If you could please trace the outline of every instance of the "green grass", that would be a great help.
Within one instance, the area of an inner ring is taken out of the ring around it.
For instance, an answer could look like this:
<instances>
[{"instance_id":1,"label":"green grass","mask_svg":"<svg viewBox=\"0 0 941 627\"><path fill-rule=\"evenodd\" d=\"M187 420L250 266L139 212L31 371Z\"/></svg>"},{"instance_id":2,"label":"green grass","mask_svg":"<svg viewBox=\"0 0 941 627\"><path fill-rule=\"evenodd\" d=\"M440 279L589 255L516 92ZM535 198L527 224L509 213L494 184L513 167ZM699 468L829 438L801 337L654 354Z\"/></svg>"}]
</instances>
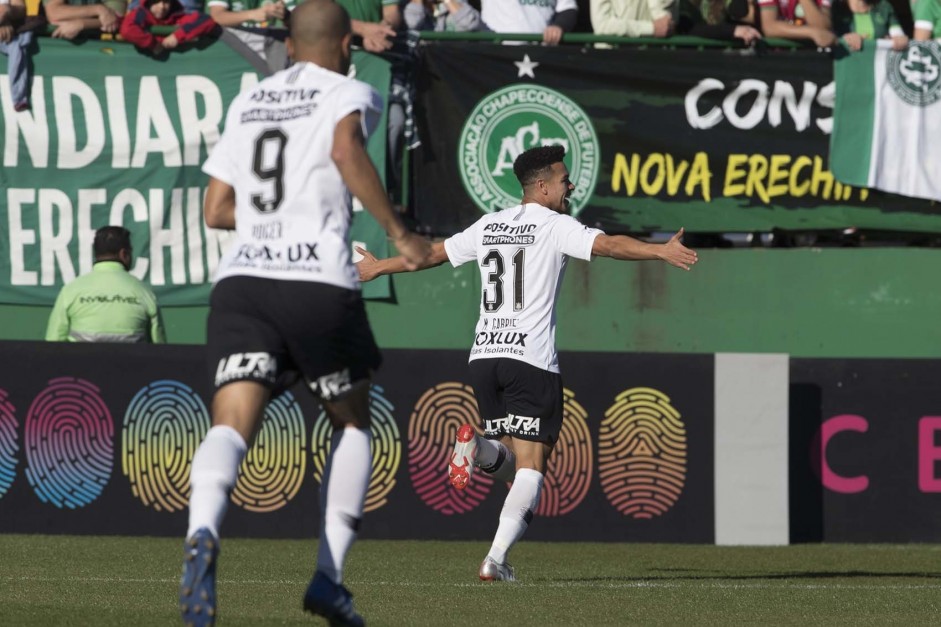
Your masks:
<instances>
[{"instance_id":1,"label":"green grass","mask_svg":"<svg viewBox=\"0 0 941 627\"><path fill-rule=\"evenodd\" d=\"M806 545L768 548L677 545L522 542L512 554L520 584L487 584L477 581L476 569L488 546L482 543L448 542L361 541L352 549L345 578L370 626L454 625L514 627L524 625L937 625L941 614L941 549L938 545ZM149 538L0 535L0 626L51 625L177 625L176 590L182 547L180 539ZM324 624L300 611L300 600L312 570L316 541L223 540L219 574L219 626Z\"/></svg>"}]
</instances>

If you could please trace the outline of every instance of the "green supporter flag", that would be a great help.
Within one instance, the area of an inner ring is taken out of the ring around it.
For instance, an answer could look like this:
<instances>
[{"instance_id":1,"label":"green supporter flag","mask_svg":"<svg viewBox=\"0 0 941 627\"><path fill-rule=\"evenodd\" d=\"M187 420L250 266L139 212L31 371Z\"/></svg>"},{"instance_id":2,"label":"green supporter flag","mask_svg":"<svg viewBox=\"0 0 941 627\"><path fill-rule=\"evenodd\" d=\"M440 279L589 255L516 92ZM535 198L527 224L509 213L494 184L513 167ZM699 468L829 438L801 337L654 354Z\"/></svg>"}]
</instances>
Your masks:
<instances>
[{"instance_id":1,"label":"green supporter flag","mask_svg":"<svg viewBox=\"0 0 941 627\"><path fill-rule=\"evenodd\" d=\"M222 41L178 50L158 62L125 43L88 41L81 44L43 37L35 55L30 111L14 112L4 56L0 55L0 213L0 304L52 305L63 283L91 270L94 229L113 223L131 230L135 256L132 273L153 288L162 306L206 305L213 276L231 233L205 228L201 210L207 179L200 168L221 133L228 106L237 94L261 80L252 65ZM382 258L389 254L385 233L366 211L354 210L350 239ZM356 77L373 85L387 101L390 66L385 60L365 53L355 53ZM369 140L368 150L381 175L386 170L386 114ZM378 279L362 286L366 298L389 298L392 282Z\"/></svg>"},{"instance_id":2,"label":"green supporter flag","mask_svg":"<svg viewBox=\"0 0 941 627\"><path fill-rule=\"evenodd\" d=\"M941 201L941 110L941 44L937 42L913 42L903 51L893 51L887 41L873 45L868 42L861 51L844 55L835 62L836 93L833 130L830 149L831 170L839 181L855 186L868 187L912 197Z\"/></svg>"}]
</instances>

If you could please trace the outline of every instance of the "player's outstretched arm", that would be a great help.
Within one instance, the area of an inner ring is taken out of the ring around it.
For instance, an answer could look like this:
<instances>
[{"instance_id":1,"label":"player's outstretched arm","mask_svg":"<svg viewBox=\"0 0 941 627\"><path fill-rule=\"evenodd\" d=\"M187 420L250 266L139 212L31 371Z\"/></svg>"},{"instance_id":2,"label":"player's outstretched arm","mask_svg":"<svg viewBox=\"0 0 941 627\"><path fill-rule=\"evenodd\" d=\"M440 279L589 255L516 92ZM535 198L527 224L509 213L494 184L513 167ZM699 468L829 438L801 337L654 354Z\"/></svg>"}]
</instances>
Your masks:
<instances>
[{"instance_id":1,"label":"player's outstretched arm","mask_svg":"<svg viewBox=\"0 0 941 627\"><path fill-rule=\"evenodd\" d=\"M607 257L622 260L661 260L676 267L688 270L697 262L698 256L696 252L683 245L680 241L685 230L682 228L664 244L653 244L641 241L631 237L622 235L612 236L600 235L595 238L592 249L592 255Z\"/></svg>"},{"instance_id":2,"label":"player's outstretched arm","mask_svg":"<svg viewBox=\"0 0 941 627\"><path fill-rule=\"evenodd\" d=\"M350 192L361 201L364 206L391 238L402 255L408 269L415 269L425 262L430 252L430 244L426 239L407 230L399 217L394 211L376 170L366 151L360 116L357 111L348 115L338 122L335 128L331 156Z\"/></svg>"},{"instance_id":3,"label":"player's outstretched arm","mask_svg":"<svg viewBox=\"0 0 941 627\"><path fill-rule=\"evenodd\" d=\"M362 282L367 282L379 276L425 269L438 266L449 260L443 242L436 242L431 244L431 253L425 262L414 268L407 268L403 255L380 260L367 250L357 246L355 250L364 258L356 264Z\"/></svg>"}]
</instances>

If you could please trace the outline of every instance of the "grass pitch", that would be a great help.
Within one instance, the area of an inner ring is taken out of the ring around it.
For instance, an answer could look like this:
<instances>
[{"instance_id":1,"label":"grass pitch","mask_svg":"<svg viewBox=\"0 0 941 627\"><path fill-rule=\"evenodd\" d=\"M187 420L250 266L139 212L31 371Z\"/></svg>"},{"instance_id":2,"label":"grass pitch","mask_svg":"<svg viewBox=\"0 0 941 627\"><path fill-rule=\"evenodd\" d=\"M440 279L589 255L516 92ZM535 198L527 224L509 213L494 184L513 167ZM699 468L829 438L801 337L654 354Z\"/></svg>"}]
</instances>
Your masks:
<instances>
[{"instance_id":1,"label":"grass pitch","mask_svg":"<svg viewBox=\"0 0 941 627\"><path fill-rule=\"evenodd\" d=\"M449 542L361 541L352 550L345 579L370 626L591 625L937 625L941 620L941 545L806 545L770 548L676 545L522 542L511 555L520 583L490 584L477 581L476 570L488 547L485 543ZM150 538L0 535L0 626L55 625L179 625L176 598L182 551L181 539ZM301 599L312 571L316 541L223 539L219 571L219 626L322 625L323 621L301 612Z\"/></svg>"}]
</instances>

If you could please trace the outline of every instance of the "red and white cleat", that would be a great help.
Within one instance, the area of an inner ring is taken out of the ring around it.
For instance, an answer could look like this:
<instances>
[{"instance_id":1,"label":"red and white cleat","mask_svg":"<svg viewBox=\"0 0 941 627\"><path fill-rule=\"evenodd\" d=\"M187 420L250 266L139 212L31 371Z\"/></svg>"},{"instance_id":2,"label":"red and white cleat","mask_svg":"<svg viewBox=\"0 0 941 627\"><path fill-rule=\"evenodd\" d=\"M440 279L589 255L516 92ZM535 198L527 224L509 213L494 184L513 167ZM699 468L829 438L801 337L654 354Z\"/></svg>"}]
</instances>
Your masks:
<instances>
[{"instance_id":1,"label":"red and white cleat","mask_svg":"<svg viewBox=\"0 0 941 627\"><path fill-rule=\"evenodd\" d=\"M449 479L451 484L455 489L462 490L467 486L473 473L477 447L476 434L471 424L465 424L459 428L449 465Z\"/></svg>"}]
</instances>

